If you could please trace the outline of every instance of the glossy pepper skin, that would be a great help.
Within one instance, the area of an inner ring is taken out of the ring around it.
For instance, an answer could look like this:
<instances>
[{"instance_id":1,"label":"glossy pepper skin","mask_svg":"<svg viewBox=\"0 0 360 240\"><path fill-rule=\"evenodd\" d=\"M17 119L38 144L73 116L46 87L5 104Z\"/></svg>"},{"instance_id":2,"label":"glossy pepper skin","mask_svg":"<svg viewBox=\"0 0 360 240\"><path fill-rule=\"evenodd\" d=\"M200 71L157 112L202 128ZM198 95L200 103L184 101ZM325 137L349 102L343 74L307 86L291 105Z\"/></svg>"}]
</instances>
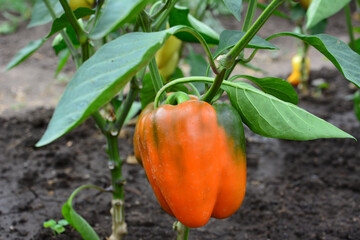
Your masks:
<instances>
[{"instance_id":1,"label":"glossy pepper skin","mask_svg":"<svg viewBox=\"0 0 360 240\"><path fill-rule=\"evenodd\" d=\"M155 110L142 114L139 119L135 132L134 139L135 154L142 162L150 183L161 206L164 210L175 217L186 226L194 228L205 225L210 217L221 218L227 218L237 211L241 204L245 195L246 181L246 162L244 133L240 116L233 107L227 104L216 104L212 106L206 102L195 100L189 100L175 106L171 105L163 105Z\"/></svg>"}]
</instances>

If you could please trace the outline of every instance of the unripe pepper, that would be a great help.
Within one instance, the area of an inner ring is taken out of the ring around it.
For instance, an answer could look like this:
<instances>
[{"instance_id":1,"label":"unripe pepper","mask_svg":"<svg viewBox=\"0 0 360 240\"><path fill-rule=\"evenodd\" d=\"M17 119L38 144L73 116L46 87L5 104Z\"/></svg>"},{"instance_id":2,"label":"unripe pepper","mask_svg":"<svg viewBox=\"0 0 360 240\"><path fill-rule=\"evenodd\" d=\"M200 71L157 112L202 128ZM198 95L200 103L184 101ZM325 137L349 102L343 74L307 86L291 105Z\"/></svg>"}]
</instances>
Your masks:
<instances>
[{"instance_id":1,"label":"unripe pepper","mask_svg":"<svg viewBox=\"0 0 360 240\"><path fill-rule=\"evenodd\" d=\"M69 0L69 4L70 8L74 11L80 7L87 8L91 9L95 7L95 0ZM90 16L86 16L88 17L84 17L83 19L88 20Z\"/></svg>"},{"instance_id":2,"label":"unripe pepper","mask_svg":"<svg viewBox=\"0 0 360 240\"><path fill-rule=\"evenodd\" d=\"M142 114L139 119L134 136L134 146L136 156L141 159L149 181L162 208L171 215L175 216L180 222L189 227L199 227L205 225L210 217L219 218L227 218L237 211L241 204L245 195L246 181L246 166L245 141L241 118L234 108L225 103L211 105L205 102L197 100L189 100L176 105L163 105L155 110Z\"/></svg>"},{"instance_id":3,"label":"unripe pepper","mask_svg":"<svg viewBox=\"0 0 360 240\"><path fill-rule=\"evenodd\" d=\"M300 4L304 9L308 9L308 8L310 5L312 1L313 0L300 0Z\"/></svg>"},{"instance_id":4,"label":"unripe pepper","mask_svg":"<svg viewBox=\"0 0 360 240\"><path fill-rule=\"evenodd\" d=\"M178 63L180 55L179 51L182 43L179 39L174 36L170 36L165 43L159 50L156 54L156 60L159 70L160 73L164 79L166 79L172 75Z\"/></svg>"},{"instance_id":5,"label":"unripe pepper","mask_svg":"<svg viewBox=\"0 0 360 240\"><path fill-rule=\"evenodd\" d=\"M75 10L78 8L82 7L87 8L93 9L92 8L94 7L95 1L96 0L70 0L69 3L70 8L74 11Z\"/></svg>"},{"instance_id":6,"label":"unripe pepper","mask_svg":"<svg viewBox=\"0 0 360 240\"><path fill-rule=\"evenodd\" d=\"M298 54L292 58L292 70L293 70L291 74L286 80L294 86L296 86L301 82L302 78L302 74L301 70L302 66L302 56ZM305 59L305 75L303 80L306 81L307 81L310 73L310 60L308 56L306 56Z\"/></svg>"}]
</instances>

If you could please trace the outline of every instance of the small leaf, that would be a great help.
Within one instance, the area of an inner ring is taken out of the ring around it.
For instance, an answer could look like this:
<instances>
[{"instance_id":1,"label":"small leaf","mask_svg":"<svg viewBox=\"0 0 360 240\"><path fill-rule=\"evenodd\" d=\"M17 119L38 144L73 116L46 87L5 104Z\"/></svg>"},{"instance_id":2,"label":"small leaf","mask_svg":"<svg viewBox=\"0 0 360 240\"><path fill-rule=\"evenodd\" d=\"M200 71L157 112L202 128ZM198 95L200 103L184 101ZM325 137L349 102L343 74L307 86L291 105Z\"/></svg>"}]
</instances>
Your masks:
<instances>
[{"instance_id":1,"label":"small leaf","mask_svg":"<svg viewBox=\"0 0 360 240\"><path fill-rule=\"evenodd\" d=\"M137 16L144 8L149 1L150 0L106 0L104 10L98 21L93 29L90 34L90 38L95 39L100 39L115 29L121 27L124 23L128 22Z\"/></svg>"},{"instance_id":2,"label":"small leaf","mask_svg":"<svg viewBox=\"0 0 360 240\"><path fill-rule=\"evenodd\" d=\"M69 224L79 232L83 239L88 240L100 240L99 236L98 236L94 230L83 217L82 217L74 210L72 206L72 202L77 193L86 188L94 188L100 190L101 190L99 187L91 185L86 185L78 188L73 192L65 204L63 205L62 210L62 214L63 216Z\"/></svg>"},{"instance_id":3,"label":"small leaf","mask_svg":"<svg viewBox=\"0 0 360 240\"><path fill-rule=\"evenodd\" d=\"M60 220L58 222L59 225L65 226L69 225L68 221L64 219Z\"/></svg>"},{"instance_id":4,"label":"small leaf","mask_svg":"<svg viewBox=\"0 0 360 240\"><path fill-rule=\"evenodd\" d=\"M321 21L333 15L339 11L351 1L352 0L330 0L332 1L326 0L313 0L309 7L307 11L307 15L306 28L309 29L311 28Z\"/></svg>"},{"instance_id":5,"label":"small leaf","mask_svg":"<svg viewBox=\"0 0 360 240\"><path fill-rule=\"evenodd\" d=\"M244 75L237 75L236 78L244 78L249 80L253 82L259 87L266 93L274 96L286 102L288 102L294 104L298 104L298 96L296 92L290 83L280 78L269 77L261 78L257 78L252 76Z\"/></svg>"},{"instance_id":6,"label":"small leaf","mask_svg":"<svg viewBox=\"0 0 360 240\"><path fill-rule=\"evenodd\" d=\"M53 20L43 0L36 0L36 1L32 10L31 19L30 24L29 22L28 28L37 26L49 23ZM57 16L61 15L64 12L59 0L49 0L49 2L52 8L53 8L56 15Z\"/></svg>"},{"instance_id":7,"label":"small leaf","mask_svg":"<svg viewBox=\"0 0 360 240\"><path fill-rule=\"evenodd\" d=\"M60 137L80 124L93 113L113 98L128 82L138 71L148 64L148 63L165 42L170 35L175 33L185 27L178 26L164 31L149 33L139 32L126 34L104 45L90 58L80 67L73 78L66 87L64 94L62 96L46 131L36 146L42 146L51 142Z\"/></svg>"},{"instance_id":8,"label":"small leaf","mask_svg":"<svg viewBox=\"0 0 360 240\"><path fill-rule=\"evenodd\" d=\"M220 35L220 40L219 45L214 54L216 56L221 53L221 52L234 46L245 34L245 32L232 30L224 30ZM277 50L278 48L269 42L257 36L255 36L248 44L246 47L249 48L260 49L264 49Z\"/></svg>"},{"instance_id":9,"label":"small leaf","mask_svg":"<svg viewBox=\"0 0 360 240\"><path fill-rule=\"evenodd\" d=\"M53 22L51 30L47 37L48 38L54 34L70 25L70 23L65 13L60 16L60 17L55 19ZM79 8L74 11L74 14L77 19L88 16L94 13L95 13L95 11L88 8Z\"/></svg>"},{"instance_id":10,"label":"small leaf","mask_svg":"<svg viewBox=\"0 0 360 240\"><path fill-rule=\"evenodd\" d=\"M53 229L57 234L61 234L61 233L65 232L65 228L61 225L56 225L52 227L52 231Z\"/></svg>"},{"instance_id":11,"label":"small leaf","mask_svg":"<svg viewBox=\"0 0 360 240\"><path fill-rule=\"evenodd\" d=\"M52 219L48 221L45 221L43 224L43 225L45 228L55 226L56 225L56 221Z\"/></svg>"},{"instance_id":12,"label":"small leaf","mask_svg":"<svg viewBox=\"0 0 360 240\"><path fill-rule=\"evenodd\" d=\"M243 121L252 131L260 135L267 137L295 140L309 140L321 138L353 138L352 136L337 128L331 124L292 104L281 100L263 92L248 84L243 82L234 83L228 82L221 87L228 93L231 102L240 114Z\"/></svg>"},{"instance_id":13,"label":"small leaf","mask_svg":"<svg viewBox=\"0 0 360 240\"><path fill-rule=\"evenodd\" d=\"M219 35L212 29L208 26L201 22L195 18L189 13L190 11L188 8L179 6L175 6L172 10L169 17L169 23L171 27L179 25L184 25L193 28L199 32L204 38L207 43L210 44L218 44L219 42ZM198 42L198 40L192 34L185 32L181 32L176 34L176 38L177 37L182 40L188 42Z\"/></svg>"},{"instance_id":14,"label":"small leaf","mask_svg":"<svg viewBox=\"0 0 360 240\"><path fill-rule=\"evenodd\" d=\"M271 38L282 36L292 36L302 40L307 43L311 45L319 51L331 61L334 65L344 76L348 80L360 87L360 56L355 52L346 44L342 41L332 36L325 34L309 35L311 36L301 34L288 32L289 33L279 33L271 36Z\"/></svg>"},{"instance_id":15,"label":"small leaf","mask_svg":"<svg viewBox=\"0 0 360 240\"><path fill-rule=\"evenodd\" d=\"M240 23L241 20L241 16L242 4L242 0L223 0L225 5L228 9Z\"/></svg>"},{"instance_id":16,"label":"small leaf","mask_svg":"<svg viewBox=\"0 0 360 240\"><path fill-rule=\"evenodd\" d=\"M70 51L67 49L65 49L59 53L59 60L57 68L55 72L55 77L59 76L58 75L66 64L70 55Z\"/></svg>"},{"instance_id":17,"label":"small leaf","mask_svg":"<svg viewBox=\"0 0 360 240\"><path fill-rule=\"evenodd\" d=\"M32 41L25 47L18 52L17 53L12 59L7 66L6 69L9 70L14 67L16 66L25 60L30 56L37 50L41 47L46 40L47 39L43 38L35 41Z\"/></svg>"}]
</instances>

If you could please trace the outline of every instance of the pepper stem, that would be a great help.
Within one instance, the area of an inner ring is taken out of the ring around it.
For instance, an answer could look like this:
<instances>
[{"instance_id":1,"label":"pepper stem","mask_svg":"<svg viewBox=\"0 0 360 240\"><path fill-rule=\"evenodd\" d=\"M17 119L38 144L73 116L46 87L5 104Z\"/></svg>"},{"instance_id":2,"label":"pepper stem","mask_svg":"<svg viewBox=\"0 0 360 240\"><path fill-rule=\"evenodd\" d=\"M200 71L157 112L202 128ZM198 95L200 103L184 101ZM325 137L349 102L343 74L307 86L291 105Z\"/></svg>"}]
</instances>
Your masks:
<instances>
[{"instance_id":1,"label":"pepper stem","mask_svg":"<svg viewBox=\"0 0 360 240\"><path fill-rule=\"evenodd\" d=\"M176 232L177 230L177 240L188 240L189 228L184 225L179 221L175 221L173 225L173 228Z\"/></svg>"},{"instance_id":2,"label":"pepper stem","mask_svg":"<svg viewBox=\"0 0 360 240\"><path fill-rule=\"evenodd\" d=\"M190 100L190 98L186 93L182 92L178 92L171 94L166 100L165 104L177 105L188 100Z\"/></svg>"}]
</instances>

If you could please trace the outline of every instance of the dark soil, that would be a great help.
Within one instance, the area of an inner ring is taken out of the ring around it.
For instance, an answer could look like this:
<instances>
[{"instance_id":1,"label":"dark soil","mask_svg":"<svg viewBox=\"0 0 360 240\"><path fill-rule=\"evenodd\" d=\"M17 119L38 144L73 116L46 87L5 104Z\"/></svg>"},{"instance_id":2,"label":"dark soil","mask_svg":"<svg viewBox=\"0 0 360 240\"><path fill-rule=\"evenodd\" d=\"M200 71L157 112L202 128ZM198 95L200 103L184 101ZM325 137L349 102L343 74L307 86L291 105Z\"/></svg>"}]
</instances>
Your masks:
<instances>
[{"instance_id":1,"label":"dark soil","mask_svg":"<svg viewBox=\"0 0 360 240\"><path fill-rule=\"evenodd\" d=\"M358 142L348 139L326 139L304 142L288 141L264 138L247 131L248 181L247 192L243 205L232 217L224 220L211 219L205 227L190 230L190 239L323 239L328 240L343 239L360 240L360 148ZM90 120L52 144L42 148L35 148L34 145L44 131L53 111L44 108L34 111L8 118L0 118L0 202L0 239L80 239L79 235L71 227L67 227L65 233L55 237L51 231L42 227L43 222L50 219L62 220L61 207L73 190L84 184L94 184L106 188L110 182L104 139ZM126 217L129 233L126 239L177 239L171 227L175 219L169 216L160 208L148 183L143 169L138 165L124 164L124 174L126 181ZM314 114L322 117L360 139L360 126L353 113L353 105L346 97L353 92L345 79L337 73L326 70L311 75L313 80L322 76L331 86L319 97L302 97L299 104ZM111 195L101 194L94 190L85 190L76 197L74 205L77 211L85 217L103 239L110 235L111 228L110 209ZM125 137L119 139L120 154L124 159L132 153L132 127L127 127Z\"/></svg>"}]
</instances>

